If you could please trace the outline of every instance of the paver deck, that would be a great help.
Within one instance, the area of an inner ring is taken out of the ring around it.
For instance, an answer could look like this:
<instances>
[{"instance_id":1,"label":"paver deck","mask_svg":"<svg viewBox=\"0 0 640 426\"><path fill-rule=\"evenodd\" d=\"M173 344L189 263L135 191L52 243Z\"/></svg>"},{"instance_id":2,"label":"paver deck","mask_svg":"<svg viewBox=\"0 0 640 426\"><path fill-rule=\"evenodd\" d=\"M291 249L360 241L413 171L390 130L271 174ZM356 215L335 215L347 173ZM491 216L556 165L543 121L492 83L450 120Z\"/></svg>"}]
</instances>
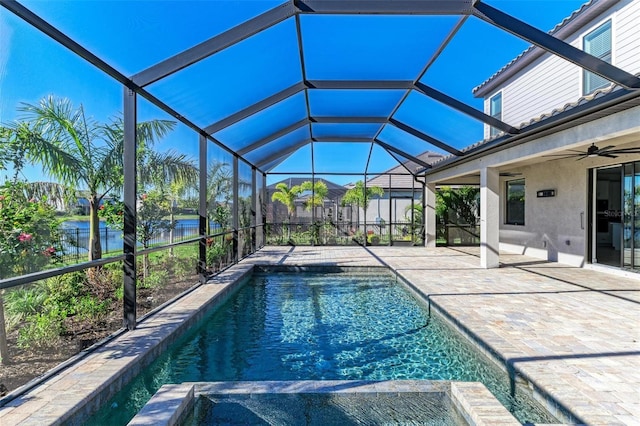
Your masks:
<instances>
[{"instance_id":1,"label":"paver deck","mask_svg":"<svg viewBox=\"0 0 640 426\"><path fill-rule=\"evenodd\" d=\"M55 424L64 418L63 413L93 399L98 389L116 385L108 378L117 371L128 368L131 359L147 350L154 351L169 323L178 324L204 300L222 291L252 264L365 266L387 265L410 282L436 306L464 327L487 349L493 352L561 406L573 414L578 421L593 425L640 425L640 280L548 262L513 254L501 253L501 268L487 270L479 268L478 249L383 247L357 247L266 247L217 278L218 285L205 285L146 321L135 331L127 333L0 409L0 425Z\"/></svg>"},{"instance_id":2,"label":"paver deck","mask_svg":"<svg viewBox=\"0 0 640 426\"><path fill-rule=\"evenodd\" d=\"M501 267L496 269L481 269L477 249L371 247L355 249L299 248L283 255L270 248L253 261L292 264L320 263L341 265L344 258L369 261L360 249L393 269L413 284L437 306L459 322L480 341L582 422L595 425L640 425L640 280L541 260L515 254L501 253Z\"/></svg>"}]
</instances>

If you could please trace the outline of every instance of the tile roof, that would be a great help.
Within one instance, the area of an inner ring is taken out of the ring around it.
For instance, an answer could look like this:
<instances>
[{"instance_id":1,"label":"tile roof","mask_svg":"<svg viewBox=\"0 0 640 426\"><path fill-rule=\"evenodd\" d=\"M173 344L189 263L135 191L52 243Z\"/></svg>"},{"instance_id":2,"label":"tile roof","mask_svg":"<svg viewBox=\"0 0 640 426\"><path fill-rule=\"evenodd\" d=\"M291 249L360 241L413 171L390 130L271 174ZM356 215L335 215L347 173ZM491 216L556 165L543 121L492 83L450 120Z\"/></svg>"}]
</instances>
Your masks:
<instances>
[{"instance_id":1,"label":"tile roof","mask_svg":"<svg viewBox=\"0 0 640 426\"><path fill-rule=\"evenodd\" d=\"M531 45L515 58L505 65L486 80L479 85L472 89L472 93L475 94L509 69L529 55L535 50L540 49L538 46ZM574 11L571 15L564 19L551 30L547 33L551 35L555 35L562 29L567 27L569 23L573 22L577 17L581 15L600 0L590 0L578 9Z\"/></svg>"}]
</instances>

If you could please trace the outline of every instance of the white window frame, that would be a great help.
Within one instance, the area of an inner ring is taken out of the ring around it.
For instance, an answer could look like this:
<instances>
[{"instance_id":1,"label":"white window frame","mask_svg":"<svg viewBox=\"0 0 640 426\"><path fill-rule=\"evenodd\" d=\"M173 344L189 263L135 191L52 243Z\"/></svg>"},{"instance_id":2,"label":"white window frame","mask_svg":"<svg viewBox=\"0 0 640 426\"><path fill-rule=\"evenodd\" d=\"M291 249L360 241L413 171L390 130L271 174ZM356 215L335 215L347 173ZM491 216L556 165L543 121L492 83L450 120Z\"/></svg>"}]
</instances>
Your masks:
<instances>
[{"instance_id":1,"label":"white window frame","mask_svg":"<svg viewBox=\"0 0 640 426\"><path fill-rule=\"evenodd\" d=\"M499 91L490 97L488 101L488 105L489 115L501 121L504 121L502 120L504 109L504 100L503 91ZM496 115L493 111L493 100L498 97L500 98L500 113ZM499 135L502 131L499 129L489 125L489 137L493 137Z\"/></svg>"},{"instance_id":2,"label":"white window frame","mask_svg":"<svg viewBox=\"0 0 640 426\"><path fill-rule=\"evenodd\" d=\"M591 53L586 51L585 47L585 43L588 37L601 30L604 26L608 25L610 34L610 48L608 56L610 56L609 64L614 64L614 36L613 31L614 23L612 17L595 26L595 27L583 35L581 39L582 49L587 53ZM611 82L605 79L602 84L596 87L587 87L588 76L594 74L584 69L581 69L581 95L586 96L604 87L607 87Z\"/></svg>"}]
</instances>

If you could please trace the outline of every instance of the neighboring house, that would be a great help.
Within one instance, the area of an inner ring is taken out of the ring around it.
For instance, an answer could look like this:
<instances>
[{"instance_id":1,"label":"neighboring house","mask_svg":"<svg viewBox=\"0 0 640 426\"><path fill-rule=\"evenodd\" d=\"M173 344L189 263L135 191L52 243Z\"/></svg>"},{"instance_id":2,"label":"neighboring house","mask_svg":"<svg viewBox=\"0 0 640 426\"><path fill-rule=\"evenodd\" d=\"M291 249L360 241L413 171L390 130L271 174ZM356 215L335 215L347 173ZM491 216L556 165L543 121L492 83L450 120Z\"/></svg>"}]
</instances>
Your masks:
<instances>
[{"instance_id":1,"label":"neighboring house","mask_svg":"<svg viewBox=\"0 0 640 426\"><path fill-rule=\"evenodd\" d=\"M316 218L319 219L329 217L336 219L351 220L351 208L342 209L340 205L342 197L346 191L346 187L324 179L316 178L316 182L321 181L327 185L328 193L324 201L324 206L316 208ZM294 186L299 185L306 181L310 181L312 177L302 178L297 177L293 178L288 178L270 185L266 186L267 196L267 223L282 223L288 221L288 209L283 203L272 201L272 195L276 191L276 185L280 183L285 183L290 189ZM310 195L303 193L295 200L296 208L295 217L292 221L303 223L311 223L313 219L313 214L311 210L306 209L306 202Z\"/></svg>"},{"instance_id":2,"label":"neighboring house","mask_svg":"<svg viewBox=\"0 0 640 426\"><path fill-rule=\"evenodd\" d=\"M484 112L518 129L521 135L506 135L485 124L485 140L464 150L462 156L448 158L436 164L427 174L427 203L433 203L435 186L465 182L479 184L481 188L481 265L495 268L499 263L498 248L574 265L605 265L610 267L640 270L640 112L640 91L620 87L538 47L531 47L475 89L473 94L484 99ZM640 0L592 0L551 30L552 35L631 74L640 75ZM428 244L434 244L434 219L430 216L427 221Z\"/></svg>"},{"instance_id":3,"label":"neighboring house","mask_svg":"<svg viewBox=\"0 0 640 426\"><path fill-rule=\"evenodd\" d=\"M416 181L409 171L424 168L410 161L409 161L385 171L381 174L367 180L366 187L378 186L384 189L385 193L382 197L375 197L371 200L366 213L366 224L378 224L382 221L388 223L404 223L410 215L409 209L412 203L420 204L423 197L423 185L421 180ZM415 156L426 163L431 164L442 159L443 155L429 151ZM360 223L365 218L364 210L360 207ZM346 185L347 189L353 185Z\"/></svg>"}]
</instances>

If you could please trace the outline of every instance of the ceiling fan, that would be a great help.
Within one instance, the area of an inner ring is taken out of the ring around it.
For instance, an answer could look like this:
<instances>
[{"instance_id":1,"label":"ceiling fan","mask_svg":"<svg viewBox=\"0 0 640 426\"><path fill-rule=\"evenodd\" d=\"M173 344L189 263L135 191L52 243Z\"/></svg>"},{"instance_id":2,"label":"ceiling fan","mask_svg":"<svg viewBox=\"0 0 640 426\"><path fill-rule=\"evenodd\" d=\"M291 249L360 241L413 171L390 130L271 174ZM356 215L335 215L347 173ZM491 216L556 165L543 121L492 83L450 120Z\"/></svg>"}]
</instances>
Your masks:
<instances>
[{"instance_id":1,"label":"ceiling fan","mask_svg":"<svg viewBox=\"0 0 640 426\"><path fill-rule=\"evenodd\" d=\"M544 157L558 157L558 159L565 158L570 158L574 157L580 160L587 158L599 157L616 158L620 155L627 154L640 154L640 147L636 148L627 148L615 149L615 146L610 145L603 148L599 148L593 143L586 151L572 150L567 150L571 153L548 155Z\"/></svg>"}]
</instances>

